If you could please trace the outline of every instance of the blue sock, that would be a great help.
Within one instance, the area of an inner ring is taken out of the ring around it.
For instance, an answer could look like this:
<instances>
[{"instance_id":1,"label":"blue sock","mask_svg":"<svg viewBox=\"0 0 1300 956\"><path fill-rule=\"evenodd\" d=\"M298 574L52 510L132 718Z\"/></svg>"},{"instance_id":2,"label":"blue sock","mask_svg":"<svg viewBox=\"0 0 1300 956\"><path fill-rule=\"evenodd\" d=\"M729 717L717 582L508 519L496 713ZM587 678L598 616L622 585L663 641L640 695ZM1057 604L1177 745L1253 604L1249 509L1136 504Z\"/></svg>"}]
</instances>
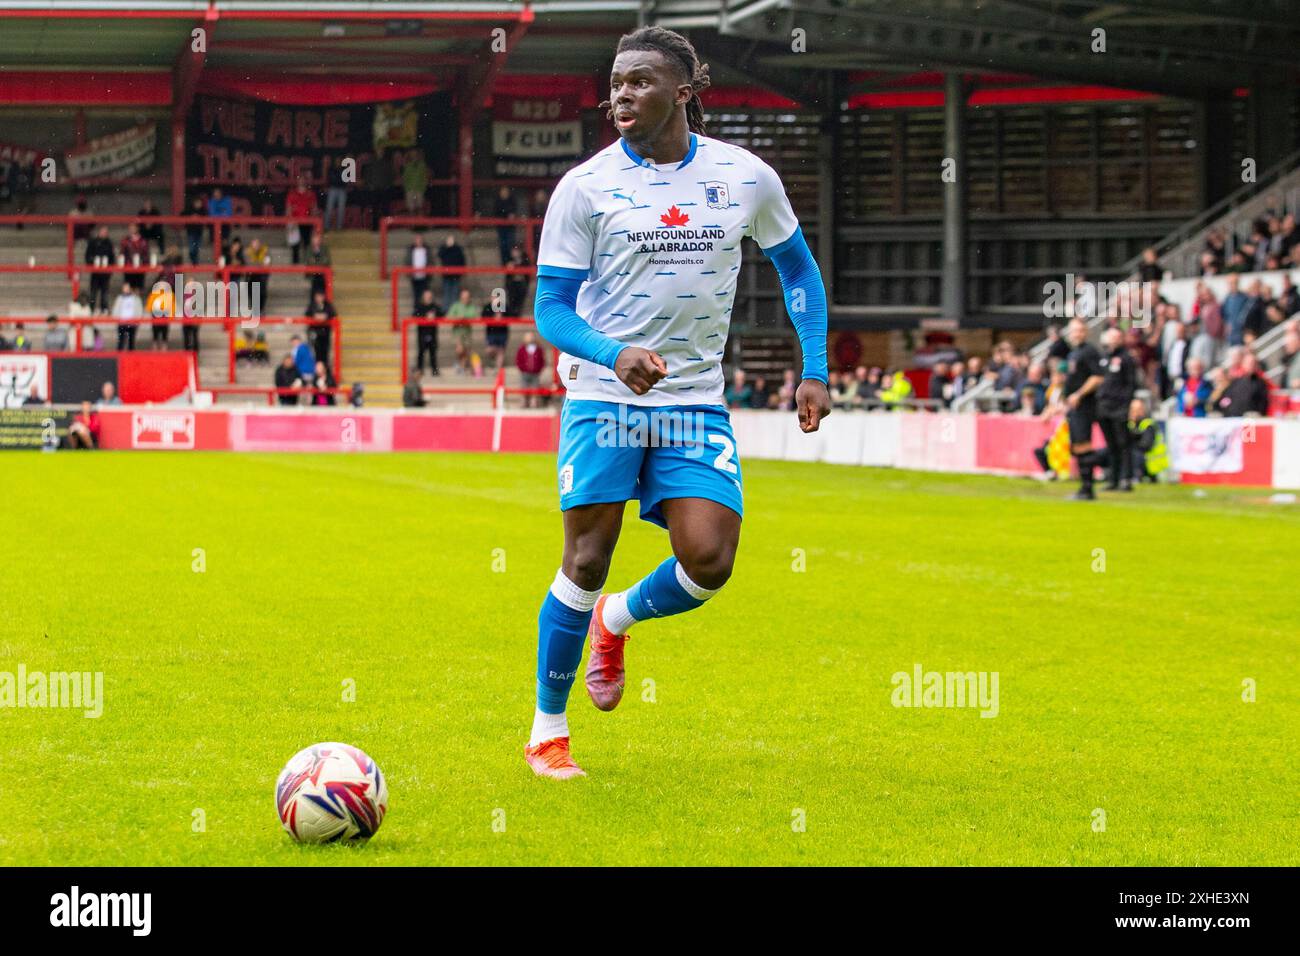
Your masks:
<instances>
[{"instance_id":1,"label":"blue sock","mask_svg":"<svg viewBox=\"0 0 1300 956\"><path fill-rule=\"evenodd\" d=\"M560 714L565 711L568 697L575 679L590 621L593 607L600 591L584 592L559 572L541 607L538 618L537 709L547 714Z\"/></svg>"},{"instance_id":2,"label":"blue sock","mask_svg":"<svg viewBox=\"0 0 1300 956\"><path fill-rule=\"evenodd\" d=\"M627 611L636 621L679 614L699 607L716 593L699 587L687 578L676 557L670 557L658 566L653 572L627 591Z\"/></svg>"}]
</instances>

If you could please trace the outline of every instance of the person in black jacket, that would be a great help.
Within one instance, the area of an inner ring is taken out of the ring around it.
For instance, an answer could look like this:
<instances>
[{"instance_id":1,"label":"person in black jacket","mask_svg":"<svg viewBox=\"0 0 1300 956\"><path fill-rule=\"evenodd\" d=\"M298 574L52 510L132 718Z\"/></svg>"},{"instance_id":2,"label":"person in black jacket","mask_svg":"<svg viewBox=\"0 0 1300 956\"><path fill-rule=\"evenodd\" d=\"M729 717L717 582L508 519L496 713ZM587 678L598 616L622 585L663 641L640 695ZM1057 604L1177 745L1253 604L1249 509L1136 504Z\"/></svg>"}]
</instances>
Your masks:
<instances>
[{"instance_id":1,"label":"person in black jacket","mask_svg":"<svg viewBox=\"0 0 1300 956\"><path fill-rule=\"evenodd\" d=\"M1095 493L1093 489L1094 469L1105 462L1105 452L1094 449L1092 442L1092 432L1097 412L1096 391L1104 379L1104 367L1100 353L1087 341L1088 327L1083 319L1075 318L1068 324L1066 336L1071 348L1065 385L1068 428L1071 454L1075 457L1081 479L1080 490L1073 496L1075 500L1095 500Z\"/></svg>"},{"instance_id":2,"label":"person in black jacket","mask_svg":"<svg viewBox=\"0 0 1300 956\"><path fill-rule=\"evenodd\" d=\"M1102 337L1104 369L1104 378L1097 390L1097 407L1098 421L1106 443L1108 459L1106 489L1111 490L1132 491L1132 460L1129 450L1128 418L1130 405L1137 388L1137 367L1124 345L1123 334L1117 327L1106 331Z\"/></svg>"},{"instance_id":3,"label":"person in black jacket","mask_svg":"<svg viewBox=\"0 0 1300 956\"><path fill-rule=\"evenodd\" d=\"M84 260L87 266L112 266L115 262L115 251L107 226L100 226L87 242ZM109 312L109 287L111 276L109 272L91 273L90 284L91 310L103 314Z\"/></svg>"},{"instance_id":4,"label":"person in black jacket","mask_svg":"<svg viewBox=\"0 0 1300 956\"><path fill-rule=\"evenodd\" d=\"M1259 362L1253 353L1246 352L1241 361L1240 373L1233 378L1216 402L1215 407L1226 417L1238 417L1248 414L1267 416L1269 411L1270 394L1267 382L1259 373Z\"/></svg>"},{"instance_id":5,"label":"person in black jacket","mask_svg":"<svg viewBox=\"0 0 1300 956\"><path fill-rule=\"evenodd\" d=\"M416 369L422 369L426 354L428 355L431 374L435 376L440 374L438 363L438 325L422 325L417 327L417 343L418 347ZM441 306L435 301L433 289L425 287L412 313L418 319L434 319L443 317L445 313Z\"/></svg>"},{"instance_id":6,"label":"person in black jacket","mask_svg":"<svg viewBox=\"0 0 1300 956\"><path fill-rule=\"evenodd\" d=\"M302 386L302 382L292 355L286 354L277 368L274 375L274 383L277 388L293 388ZM279 405L290 406L299 404L299 394L280 393L278 397Z\"/></svg>"}]
</instances>

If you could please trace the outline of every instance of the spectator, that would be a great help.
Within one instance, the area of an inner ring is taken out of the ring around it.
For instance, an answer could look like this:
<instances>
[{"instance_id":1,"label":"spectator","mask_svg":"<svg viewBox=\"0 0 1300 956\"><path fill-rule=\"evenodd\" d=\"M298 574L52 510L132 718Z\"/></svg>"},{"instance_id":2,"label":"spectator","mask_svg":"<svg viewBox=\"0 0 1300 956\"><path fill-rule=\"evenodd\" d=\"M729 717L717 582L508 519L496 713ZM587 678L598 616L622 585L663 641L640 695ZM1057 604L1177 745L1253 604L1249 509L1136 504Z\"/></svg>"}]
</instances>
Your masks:
<instances>
[{"instance_id":1,"label":"spectator","mask_svg":"<svg viewBox=\"0 0 1300 956\"><path fill-rule=\"evenodd\" d=\"M1259 372L1258 361L1253 353L1246 352L1242 358L1240 373L1231 379L1218 397L1214 407L1224 415L1230 417L1249 415L1267 416L1269 410L1270 394L1267 382Z\"/></svg>"},{"instance_id":2,"label":"spectator","mask_svg":"<svg viewBox=\"0 0 1300 956\"><path fill-rule=\"evenodd\" d=\"M506 312L507 317L522 317L531 277L524 273L510 273L505 276ZM522 246L516 243L511 249L506 265L513 269L524 269L529 267L531 263Z\"/></svg>"},{"instance_id":3,"label":"spectator","mask_svg":"<svg viewBox=\"0 0 1300 956\"><path fill-rule=\"evenodd\" d=\"M468 323L454 325L452 332L456 350L457 370L461 375L471 371L472 361L471 351L472 335L472 325ZM459 298L450 307L447 312L447 317L451 319L474 319L480 316L471 301L471 293L467 287L459 290Z\"/></svg>"},{"instance_id":4,"label":"spectator","mask_svg":"<svg viewBox=\"0 0 1300 956\"><path fill-rule=\"evenodd\" d=\"M1159 282L1163 277L1164 270L1159 262L1156 249L1148 246L1142 253L1142 260L1138 268L1139 279L1143 282Z\"/></svg>"},{"instance_id":5,"label":"spectator","mask_svg":"<svg viewBox=\"0 0 1300 956\"><path fill-rule=\"evenodd\" d=\"M31 339L25 333L23 323L16 323L15 328L15 337L12 343L6 346L0 346L0 351L6 348L11 351L30 352L32 347Z\"/></svg>"},{"instance_id":6,"label":"spectator","mask_svg":"<svg viewBox=\"0 0 1300 956\"><path fill-rule=\"evenodd\" d=\"M927 397L938 402L941 407L945 407L949 404L946 395L950 390L950 366L945 362L936 362L932 369L927 391Z\"/></svg>"},{"instance_id":7,"label":"spectator","mask_svg":"<svg viewBox=\"0 0 1300 956\"><path fill-rule=\"evenodd\" d=\"M98 404L100 408L107 406L122 405L121 399L117 395L114 383L110 381L105 381L101 387L101 396Z\"/></svg>"},{"instance_id":8,"label":"spectator","mask_svg":"<svg viewBox=\"0 0 1300 956\"><path fill-rule=\"evenodd\" d=\"M494 217L500 219L515 219L518 215L518 207L510 187L503 185L499 187L493 208ZM506 264L510 257L510 251L515 242L515 225L497 225L497 231L500 259L502 264Z\"/></svg>"},{"instance_id":9,"label":"spectator","mask_svg":"<svg viewBox=\"0 0 1300 956\"><path fill-rule=\"evenodd\" d=\"M371 195L371 204L374 229L378 229L383 219L390 214L392 197L395 183L392 161L391 157L378 154L366 168L366 186Z\"/></svg>"},{"instance_id":10,"label":"spectator","mask_svg":"<svg viewBox=\"0 0 1300 956\"><path fill-rule=\"evenodd\" d=\"M1228 292L1221 305L1222 314L1228 345L1241 345L1247 317L1251 305L1249 296L1240 290L1240 280L1236 274L1228 275L1227 284Z\"/></svg>"},{"instance_id":11,"label":"spectator","mask_svg":"<svg viewBox=\"0 0 1300 956\"><path fill-rule=\"evenodd\" d=\"M205 310L201 308L203 287L195 279L185 281L181 296L182 300L180 311L182 318L183 348L194 353L197 359L199 348L200 323L184 320L205 317Z\"/></svg>"},{"instance_id":12,"label":"spectator","mask_svg":"<svg viewBox=\"0 0 1300 956\"><path fill-rule=\"evenodd\" d=\"M313 321L308 333L312 340L315 358L319 362L329 363L331 352L331 327L329 323L338 316L332 303L326 297L323 289L313 291L305 316Z\"/></svg>"},{"instance_id":13,"label":"spectator","mask_svg":"<svg viewBox=\"0 0 1300 956\"><path fill-rule=\"evenodd\" d=\"M413 238L411 246L407 249L406 265L414 270L410 275L410 281L412 293L412 302L418 304L421 300L424 292L429 284L429 276L425 270L429 265L429 250L421 233L416 233Z\"/></svg>"},{"instance_id":14,"label":"spectator","mask_svg":"<svg viewBox=\"0 0 1300 956\"><path fill-rule=\"evenodd\" d=\"M788 369L783 372L783 380L776 394L776 407L783 411L794 411L796 406L796 394L799 383L793 370Z\"/></svg>"},{"instance_id":15,"label":"spectator","mask_svg":"<svg viewBox=\"0 0 1300 956\"><path fill-rule=\"evenodd\" d=\"M69 425L67 439L70 448L93 449L98 446L101 428L99 413L93 409L90 401L82 401L81 410Z\"/></svg>"},{"instance_id":16,"label":"spectator","mask_svg":"<svg viewBox=\"0 0 1300 956\"><path fill-rule=\"evenodd\" d=\"M911 383L902 370L892 373L886 373L882 381L882 389L879 395L880 400L888 411L896 407L904 407L903 403L909 400L912 396L913 389Z\"/></svg>"},{"instance_id":17,"label":"spectator","mask_svg":"<svg viewBox=\"0 0 1300 956\"><path fill-rule=\"evenodd\" d=\"M418 348L416 368L422 369L426 354L428 355L431 375L438 376L440 372L438 365L438 325L417 325L417 340ZM420 319L435 319L443 317L444 311L434 298L433 290L425 287L415 307L413 315Z\"/></svg>"},{"instance_id":18,"label":"spectator","mask_svg":"<svg viewBox=\"0 0 1300 956\"><path fill-rule=\"evenodd\" d=\"M328 268L332 265L331 257L328 247L324 245L322 235L314 234L311 238L308 248L305 254L305 264L323 269ZM310 273L311 292L313 296L318 292L323 296L327 291L326 273L322 271Z\"/></svg>"},{"instance_id":19,"label":"spectator","mask_svg":"<svg viewBox=\"0 0 1300 956\"><path fill-rule=\"evenodd\" d=\"M978 356L971 356L967 362L965 388L968 391L981 382L984 376L983 360Z\"/></svg>"},{"instance_id":20,"label":"spectator","mask_svg":"<svg viewBox=\"0 0 1300 956\"><path fill-rule=\"evenodd\" d=\"M1188 354L1188 365L1194 359L1201 363L1202 368L1212 368L1219 364L1223 351L1223 343L1212 336L1194 321L1188 326L1188 332L1191 337Z\"/></svg>"},{"instance_id":21,"label":"spectator","mask_svg":"<svg viewBox=\"0 0 1300 956\"><path fill-rule=\"evenodd\" d=\"M1257 279L1248 286L1247 304L1242 322L1241 334L1242 342L1232 344L1245 344L1247 334L1256 338L1264 333L1267 328L1266 309L1268 299L1266 288L1261 280Z\"/></svg>"},{"instance_id":22,"label":"spectator","mask_svg":"<svg viewBox=\"0 0 1300 956\"><path fill-rule=\"evenodd\" d=\"M1284 334L1284 340L1282 354L1279 358L1280 375L1279 380L1284 388L1295 389L1300 387L1300 318L1295 318L1288 321Z\"/></svg>"},{"instance_id":23,"label":"spectator","mask_svg":"<svg viewBox=\"0 0 1300 956\"><path fill-rule=\"evenodd\" d=\"M402 171L402 179L407 215L420 216L424 214L425 194L429 185L430 177L428 168L422 153L416 152L413 158L408 159Z\"/></svg>"},{"instance_id":24,"label":"spectator","mask_svg":"<svg viewBox=\"0 0 1300 956\"><path fill-rule=\"evenodd\" d=\"M145 313L156 320L161 318L168 319L174 314L174 296L172 283L164 280L162 274L154 284L144 305ZM156 321L151 324L151 336L153 350L165 350L169 335L169 321L160 322Z\"/></svg>"},{"instance_id":25,"label":"spectator","mask_svg":"<svg viewBox=\"0 0 1300 956\"><path fill-rule=\"evenodd\" d=\"M302 388L302 380L292 354L286 354L274 374L274 383L277 389ZM297 405L299 401L299 395L279 393L278 398L279 404L283 406Z\"/></svg>"},{"instance_id":26,"label":"spectator","mask_svg":"<svg viewBox=\"0 0 1300 956\"><path fill-rule=\"evenodd\" d=\"M966 365L961 359L950 364L948 380L944 388L944 400L945 406L950 406L955 402L965 393L966 385Z\"/></svg>"},{"instance_id":27,"label":"spectator","mask_svg":"<svg viewBox=\"0 0 1300 956\"><path fill-rule=\"evenodd\" d=\"M342 231L344 224L349 182L345 174L343 158L336 158L328 174L325 211L323 226L325 230L331 229L331 222L336 222L335 228Z\"/></svg>"},{"instance_id":28,"label":"spectator","mask_svg":"<svg viewBox=\"0 0 1300 956\"><path fill-rule=\"evenodd\" d=\"M772 393L769 384L764 376L758 375L755 379L749 405L750 409L767 409L771 403Z\"/></svg>"},{"instance_id":29,"label":"spectator","mask_svg":"<svg viewBox=\"0 0 1300 956\"><path fill-rule=\"evenodd\" d=\"M46 329L43 344L43 351L50 352L60 352L67 351L69 346L69 337L67 331L60 326L56 315L52 314L46 318Z\"/></svg>"},{"instance_id":30,"label":"spectator","mask_svg":"<svg viewBox=\"0 0 1300 956\"><path fill-rule=\"evenodd\" d=\"M94 235L87 242L84 258L85 265L95 267L107 267L113 265L115 258L114 250L107 226L99 226ZM109 310L109 299L108 292L111 276L110 271L92 272L90 279L91 309L98 314L106 314Z\"/></svg>"},{"instance_id":31,"label":"spectator","mask_svg":"<svg viewBox=\"0 0 1300 956\"><path fill-rule=\"evenodd\" d=\"M316 194L308 188L305 178L299 177L296 181L294 189L288 192L285 201L285 216L293 221L286 226L286 242L290 247L293 264L300 264L303 250L309 245L314 231L311 224L304 221L315 216L318 208Z\"/></svg>"},{"instance_id":32,"label":"spectator","mask_svg":"<svg viewBox=\"0 0 1300 956\"><path fill-rule=\"evenodd\" d=\"M207 203L207 213L210 218L230 218L233 214L233 205L230 197L225 196L221 188L217 187L212 190Z\"/></svg>"},{"instance_id":33,"label":"spectator","mask_svg":"<svg viewBox=\"0 0 1300 956\"><path fill-rule=\"evenodd\" d=\"M269 272L253 272L247 274L249 281L249 295L245 301L250 305L254 316L259 316L264 313L269 291ZM260 238L254 237L248 244L245 255L247 265L254 267L269 267L271 263L270 250Z\"/></svg>"},{"instance_id":34,"label":"spectator","mask_svg":"<svg viewBox=\"0 0 1300 956\"><path fill-rule=\"evenodd\" d=\"M420 367L413 368L403 389L402 397L403 407L410 408L423 407L427 404L422 391L422 371Z\"/></svg>"},{"instance_id":35,"label":"spectator","mask_svg":"<svg viewBox=\"0 0 1300 956\"><path fill-rule=\"evenodd\" d=\"M1148 415L1145 401L1135 397L1130 404L1128 420L1129 442L1129 453L1131 461L1131 472L1137 481L1157 482L1156 476L1166 465L1167 452L1158 426Z\"/></svg>"},{"instance_id":36,"label":"spectator","mask_svg":"<svg viewBox=\"0 0 1300 956\"><path fill-rule=\"evenodd\" d=\"M127 268L138 269L149 264L149 242L141 235L139 224L131 223L128 228L128 233L120 245L120 254ZM129 271L125 273L126 281L138 294L142 294L145 283L145 273L141 271Z\"/></svg>"},{"instance_id":37,"label":"spectator","mask_svg":"<svg viewBox=\"0 0 1300 956\"><path fill-rule=\"evenodd\" d=\"M739 409L749 407L753 392L753 388L747 383L745 372L738 368L733 373L733 380L731 386L725 391L725 399L729 408ZM838 373L834 372L829 374L833 382L838 382Z\"/></svg>"},{"instance_id":38,"label":"spectator","mask_svg":"<svg viewBox=\"0 0 1300 956\"><path fill-rule=\"evenodd\" d=\"M545 352L538 343L535 332L531 331L525 332L523 341L516 354L515 363L521 375L522 386L527 389L540 389L540 378L545 365ZM535 407L538 403L532 399L545 397L524 394L524 408Z\"/></svg>"},{"instance_id":39,"label":"spectator","mask_svg":"<svg viewBox=\"0 0 1300 956\"><path fill-rule=\"evenodd\" d=\"M491 362L491 366L494 370L503 367L505 353L508 343L508 325L496 322L485 325L485 357ZM490 299L483 306L480 317L485 318L499 318L499 314L493 307L493 303Z\"/></svg>"},{"instance_id":40,"label":"spectator","mask_svg":"<svg viewBox=\"0 0 1300 956\"><path fill-rule=\"evenodd\" d=\"M1187 361L1186 375L1179 384L1176 397L1176 410L1179 415L1201 418L1206 416L1212 389L1211 385L1204 375L1205 365L1199 358L1193 357Z\"/></svg>"},{"instance_id":41,"label":"spectator","mask_svg":"<svg viewBox=\"0 0 1300 956\"><path fill-rule=\"evenodd\" d=\"M33 384L30 389L29 394L23 401L23 406L33 406L46 404L44 399L40 395L40 390L38 385Z\"/></svg>"},{"instance_id":42,"label":"spectator","mask_svg":"<svg viewBox=\"0 0 1300 956\"><path fill-rule=\"evenodd\" d=\"M142 300L127 280L123 285L120 293L114 304L112 316L120 321L117 327L117 351L130 351L134 349L138 320L144 317L144 313Z\"/></svg>"},{"instance_id":43,"label":"spectator","mask_svg":"<svg viewBox=\"0 0 1300 956\"><path fill-rule=\"evenodd\" d=\"M78 241L88 238L92 233L92 228L88 220L93 218L93 212L89 206L87 198L84 194L80 194L75 199L73 207L68 211L68 216L79 221L73 225L73 240Z\"/></svg>"},{"instance_id":44,"label":"spectator","mask_svg":"<svg viewBox=\"0 0 1300 956\"><path fill-rule=\"evenodd\" d=\"M445 238L443 246L438 250L438 257L440 265L447 268L465 267L467 261L464 249L459 245L454 234L448 234ZM455 304L460 294L462 278L462 273L443 273L443 302L449 306Z\"/></svg>"},{"instance_id":45,"label":"spectator","mask_svg":"<svg viewBox=\"0 0 1300 956\"><path fill-rule=\"evenodd\" d=\"M315 390L311 396L312 404L318 406L333 406L337 404L336 397L334 391L337 387L337 382L325 361L317 361L314 368L313 386Z\"/></svg>"},{"instance_id":46,"label":"spectator","mask_svg":"<svg viewBox=\"0 0 1300 956\"><path fill-rule=\"evenodd\" d=\"M1285 317L1290 318L1300 312L1300 292L1293 283L1291 276L1288 272L1282 276L1282 289L1278 297L1277 303Z\"/></svg>"},{"instance_id":47,"label":"spectator","mask_svg":"<svg viewBox=\"0 0 1300 956\"><path fill-rule=\"evenodd\" d=\"M190 264L198 264L199 260L204 229L203 223L185 224L185 232L187 240L189 258ZM195 196L191 201L187 216L191 218L204 218L207 214L205 204L201 197Z\"/></svg>"},{"instance_id":48,"label":"spectator","mask_svg":"<svg viewBox=\"0 0 1300 956\"><path fill-rule=\"evenodd\" d=\"M299 376L303 385L310 385L314 376L316 361L311 350L301 336L294 334L290 340L290 352Z\"/></svg>"},{"instance_id":49,"label":"spectator","mask_svg":"<svg viewBox=\"0 0 1300 956\"><path fill-rule=\"evenodd\" d=\"M160 257L164 254L165 242L165 233L164 226L160 223L144 223L141 227L141 234L146 241L156 244L157 252ZM147 198L137 214L141 217L160 217L161 213L152 198Z\"/></svg>"},{"instance_id":50,"label":"spectator","mask_svg":"<svg viewBox=\"0 0 1300 956\"><path fill-rule=\"evenodd\" d=\"M1159 380L1159 387L1162 397L1168 397L1173 394L1177 381L1184 376L1186 363L1189 353L1185 325L1175 316L1167 320L1166 325L1167 334L1161 337L1167 341L1162 353Z\"/></svg>"},{"instance_id":51,"label":"spectator","mask_svg":"<svg viewBox=\"0 0 1300 956\"><path fill-rule=\"evenodd\" d=\"M1045 366L1040 363L1035 363L1029 366L1020 387L1021 400L1023 408L1023 397L1027 392L1033 396L1033 411L1035 415L1040 414L1046 403L1046 397Z\"/></svg>"}]
</instances>

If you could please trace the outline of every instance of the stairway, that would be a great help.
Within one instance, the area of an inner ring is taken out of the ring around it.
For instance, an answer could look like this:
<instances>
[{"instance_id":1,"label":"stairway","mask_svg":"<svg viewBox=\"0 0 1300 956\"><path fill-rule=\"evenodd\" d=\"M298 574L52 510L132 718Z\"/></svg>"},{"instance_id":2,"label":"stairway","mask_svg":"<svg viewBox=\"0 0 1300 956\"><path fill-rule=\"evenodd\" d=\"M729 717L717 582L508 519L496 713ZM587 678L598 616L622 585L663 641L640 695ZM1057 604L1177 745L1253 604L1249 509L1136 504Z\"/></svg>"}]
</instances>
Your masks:
<instances>
[{"instance_id":1,"label":"stairway","mask_svg":"<svg viewBox=\"0 0 1300 956\"><path fill-rule=\"evenodd\" d=\"M334 304L340 317L341 339L341 386L359 382L365 384L365 405L384 407L401 406L401 360L399 335L391 331L391 316L388 282L379 279L378 246L375 232L359 230L328 232L325 240L330 250L334 276Z\"/></svg>"}]
</instances>

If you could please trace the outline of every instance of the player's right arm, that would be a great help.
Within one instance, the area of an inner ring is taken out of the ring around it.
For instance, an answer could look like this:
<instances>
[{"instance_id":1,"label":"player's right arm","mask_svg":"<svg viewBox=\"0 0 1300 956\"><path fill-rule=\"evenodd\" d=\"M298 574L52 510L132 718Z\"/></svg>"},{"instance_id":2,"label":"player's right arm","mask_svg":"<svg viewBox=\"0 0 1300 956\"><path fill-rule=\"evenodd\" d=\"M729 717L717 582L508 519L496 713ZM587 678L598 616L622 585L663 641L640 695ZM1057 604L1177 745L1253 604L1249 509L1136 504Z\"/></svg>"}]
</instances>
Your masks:
<instances>
[{"instance_id":1,"label":"player's right arm","mask_svg":"<svg viewBox=\"0 0 1300 956\"><path fill-rule=\"evenodd\" d=\"M648 350L628 345L592 328L576 311L578 292L589 275L594 254L595 227L590 205L571 177L566 176L559 183L548 205L538 256L538 279L534 313L539 334L566 353L608 368L636 394L644 394L668 373L662 356Z\"/></svg>"}]
</instances>

